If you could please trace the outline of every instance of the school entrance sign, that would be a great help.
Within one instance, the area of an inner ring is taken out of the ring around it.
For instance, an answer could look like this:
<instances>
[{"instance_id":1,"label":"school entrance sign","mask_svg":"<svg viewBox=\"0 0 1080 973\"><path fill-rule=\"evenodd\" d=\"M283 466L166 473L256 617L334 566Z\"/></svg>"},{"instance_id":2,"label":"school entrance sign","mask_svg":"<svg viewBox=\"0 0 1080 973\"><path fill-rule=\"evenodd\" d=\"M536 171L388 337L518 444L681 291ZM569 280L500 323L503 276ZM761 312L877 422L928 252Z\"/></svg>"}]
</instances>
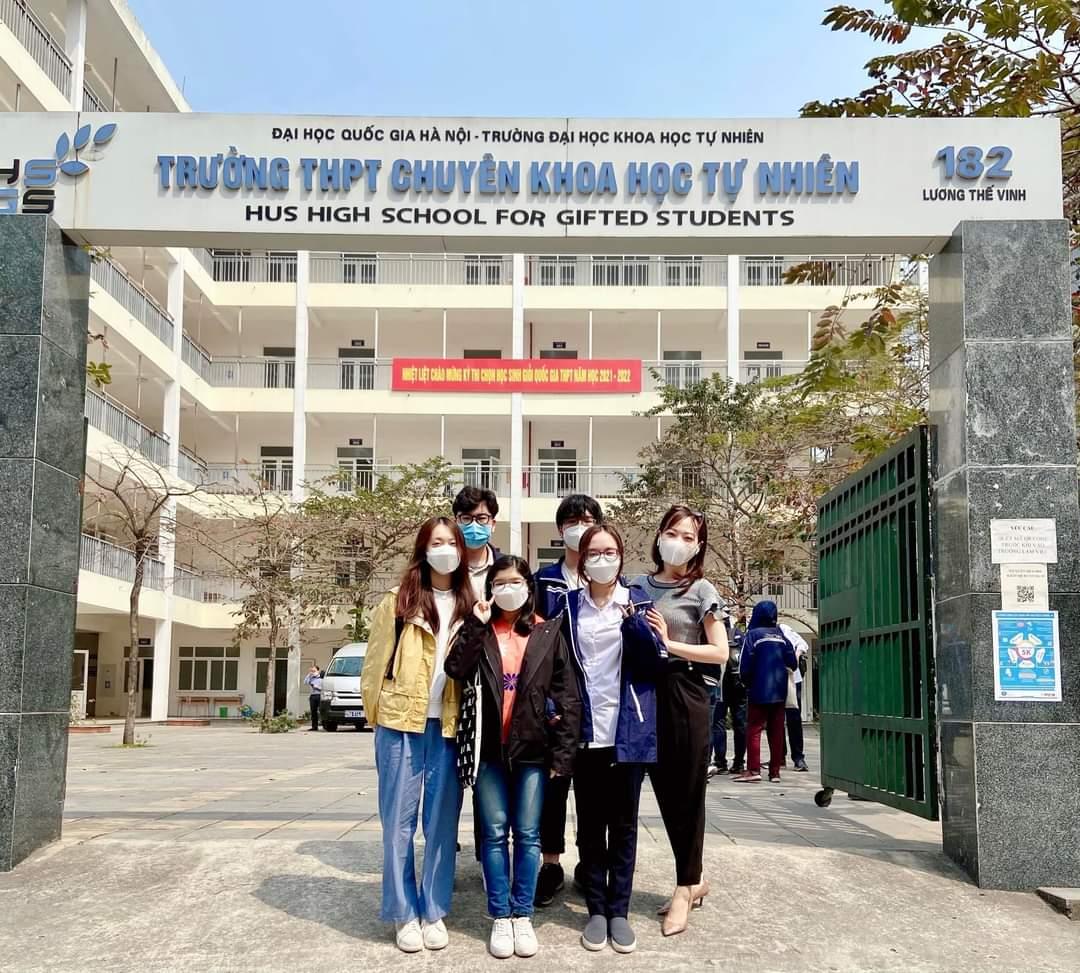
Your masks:
<instances>
[{"instance_id":1,"label":"school entrance sign","mask_svg":"<svg viewBox=\"0 0 1080 973\"><path fill-rule=\"evenodd\" d=\"M639 120L307 117L131 113L93 116L93 130L83 115L55 113L8 116L0 157L0 211L51 214L64 229L83 242L358 250L499 249L757 253L770 244L794 252L933 252L943 246L961 220L1060 219L1060 131L1055 120L1009 119Z\"/></svg>"}]
</instances>

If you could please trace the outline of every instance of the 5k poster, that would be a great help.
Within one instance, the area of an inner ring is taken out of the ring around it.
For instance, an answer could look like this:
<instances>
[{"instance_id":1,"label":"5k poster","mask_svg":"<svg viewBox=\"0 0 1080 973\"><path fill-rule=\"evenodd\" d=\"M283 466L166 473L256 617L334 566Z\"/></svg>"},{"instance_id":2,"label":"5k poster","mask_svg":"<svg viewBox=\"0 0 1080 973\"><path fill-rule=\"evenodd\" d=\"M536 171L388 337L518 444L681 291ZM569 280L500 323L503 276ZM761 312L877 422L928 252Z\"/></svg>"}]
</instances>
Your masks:
<instances>
[{"instance_id":1,"label":"5k poster","mask_svg":"<svg viewBox=\"0 0 1080 973\"><path fill-rule=\"evenodd\" d=\"M993 633L995 657L995 699L1001 701L1062 701L1062 689L1058 613L1051 611L994 611L993 616Z\"/></svg>"}]
</instances>

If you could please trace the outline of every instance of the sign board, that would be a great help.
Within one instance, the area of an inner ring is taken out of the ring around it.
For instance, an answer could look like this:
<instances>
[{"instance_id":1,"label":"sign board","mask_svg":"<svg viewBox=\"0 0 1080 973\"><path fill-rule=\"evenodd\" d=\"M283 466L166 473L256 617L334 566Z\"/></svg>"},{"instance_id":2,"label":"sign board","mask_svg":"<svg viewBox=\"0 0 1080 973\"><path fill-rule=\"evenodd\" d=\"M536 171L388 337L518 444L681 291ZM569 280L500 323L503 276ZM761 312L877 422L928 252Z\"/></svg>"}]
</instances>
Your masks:
<instances>
[{"instance_id":1,"label":"sign board","mask_svg":"<svg viewBox=\"0 0 1080 973\"><path fill-rule=\"evenodd\" d=\"M1023 611L1019 612L995 611L993 617L995 699L999 701L1062 701L1058 612Z\"/></svg>"},{"instance_id":2,"label":"sign board","mask_svg":"<svg viewBox=\"0 0 1080 973\"><path fill-rule=\"evenodd\" d=\"M562 364L555 360L541 359L506 360L489 359L394 358L392 365L391 390L413 392L471 392L494 393L524 392L539 393L612 393L633 394L640 393L642 388L642 364L640 360L592 359L586 362Z\"/></svg>"},{"instance_id":3,"label":"sign board","mask_svg":"<svg viewBox=\"0 0 1080 973\"><path fill-rule=\"evenodd\" d=\"M1056 523L1053 518L1040 519L992 519L990 523L992 564L1038 564L1057 563Z\"/></svg>"},{"instance_id":4,"label":"sign board","mask_svg":"<svg viewBox=\"0 0 1080 973\"><path fill-rule=\"evenodd\" d=\"M0 213L48 212L77 239L93 244L157 244L362 251L541 252L750 253L907 253L938 249L962 220L1061 219L1060 129L1057 119L1011 118L871 119L543 119L50 112L7 114L0 163Z\"/></svg>"},{"instance_id":5,"label":"sign board","mask_svg":"<svg viewBox=\"0 0 1080 973\"><path fill-rule=\"evenodd\" d=\"M1001 564L1001 576L1002 610L1010 611L1049 610L1048 588L1048 576L1046 564Z\"/></svg>"}]
</instances>

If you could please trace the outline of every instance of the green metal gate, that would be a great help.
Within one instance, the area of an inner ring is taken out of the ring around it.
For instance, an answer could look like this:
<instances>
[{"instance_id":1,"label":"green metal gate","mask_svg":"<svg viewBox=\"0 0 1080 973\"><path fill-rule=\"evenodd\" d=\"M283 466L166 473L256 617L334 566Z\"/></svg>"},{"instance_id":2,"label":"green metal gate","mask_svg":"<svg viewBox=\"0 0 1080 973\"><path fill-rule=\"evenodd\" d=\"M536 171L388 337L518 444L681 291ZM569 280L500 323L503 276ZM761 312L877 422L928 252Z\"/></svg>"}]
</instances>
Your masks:
<instances>
[{"instance_id":1,"label":"green metal gate","mask_svg":"<svg viewBox=\"0 0 1080 973\"><path fill-rule=\"evenodd\" d=\"M827 806L834 788L935 820L938 816L933 688L933 662L930 584L928 458L926 429L920 428L827 494L819 504L818 525L819 589L819 656L818 669L823 791L818 794L818 805Z\"/></svg>"}]
</instances>

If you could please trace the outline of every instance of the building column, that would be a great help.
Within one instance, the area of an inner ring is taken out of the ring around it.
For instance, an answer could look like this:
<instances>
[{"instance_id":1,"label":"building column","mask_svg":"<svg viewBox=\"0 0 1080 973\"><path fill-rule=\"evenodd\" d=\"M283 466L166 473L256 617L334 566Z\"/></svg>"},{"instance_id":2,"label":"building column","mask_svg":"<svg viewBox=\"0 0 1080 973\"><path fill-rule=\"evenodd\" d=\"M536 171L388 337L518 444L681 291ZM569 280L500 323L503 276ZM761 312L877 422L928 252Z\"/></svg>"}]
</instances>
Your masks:
<instances>
[{"instance_id":1,"label":"building column","mask_svg":"<svg viewBox=\"0 0 1080 973\"><path fill-rule=\"evenodd\" d=\"M591 414L588 418L588 439L587 443L588 451L588 468L587 491L590 496L595 496L594 489L594 418Z\"/></svg>"},{"instance_id":2,"label":"building column","mask_svg":"<svg viewBox=\"0 0 1080 973\"><path fill-rule=\"evenodd\" d=\"M1080 887L1080 550L1068 225L1063 221L981 221L960 223L947 247L930 263L930 411L934 462L935 662L944 850L983 887L1020 890L1046 886ZM991 613L1002 608L1000 569L991 549L991 524L997 519L1051 518L1056 522L1057 561L1047 565L1050 610L1058 612L1060 642L1055 659L1062 682L1062 701L998 700L995 688L996 654Z\"/></svg>"},{"instance_id":3,"label":"building column","mask_svg":"<svg viewBox=\"0 0 1080 973\"><path fill-rule=\"evenodd\" d=\"M522 556L523 430L523 393L511 392L511 459L510 482L510 534L509 553ZM525 263L523 254L514 254L512 258L512 358L521 360L524 356L524 273Z\"/></svg>"},{"instance_id":4,"label":"building column","mask_svg":"<svg viewBox=\"0 0 1080 973\"><path fill-rule=\"evenodd\" d=\"M45 216L17 215L0 219L0 382L0 616L0 871L9 870L38 848L60 837L65 787L71 672L74 642L85 451L84 400L90 263L88 253L63 237L57 224Z\"/></svg>"},{"instance_id":5,"label":"building column","mask_svg":"<svg viewBox=\"0 0 1080 973\"><path fill-rule=\"evenodd\" d=\"M308 297L310 270L310 255L308 251L299 251L297 255L294 341L295 347L293 411L293 477L292 498L293 502L301 502L305 496L304 482L306 478L306 396L308 373L309 316Z\"/></svg>"},{"instance_id":6,"label":"building column","mask_svg":"<svg viewBox=\"0 0 1080 973\"><path fill-rule=\"evenodd\" d=\"M727 375L730 381L739 383L741 375L740 363L741 353L740 312L740 293L741 259L738 255L727 255L727 302L726 322L727 344Z\"/></svg>"},{"instance_id":7,"label":"building column","mask_svg":"<svg viewBox=\"0 0 1080 973\"><path fill-rule=\"evenodd\" d=\"M169 583L164 592L165 618L155 621L153 649L153 685L151 699L151 721L164 722L168 717L172 679L171 668L173 653L172 639L175 601L176 596L173 587L173 583ZM175 531L172 526L176 513L176 499L169 498L161 511L161 516L170 526L162 526L159 535L159 555L164 563L164 577L174 582L175 576Z\"/></svg>"},{"instance_id":8,"label":"building column","mask_svg":"<svg viewBox=\"0 0 1080 973\"><path fill-rule=\"evenodd\" d=\"M85 73L87 13L87 0L67 0L67 6L65 24L65 53L71 64L71 90L67 93L72 108L81 113L83 105L83 93Z\"/></svg>"},{"instance_id":9,"label":"building column","mask_svg":"<svg viewBox=\"0 0 1080 973\"><path fill-rule=\"evenodd\" d=\"M171 376L165 387L163 414L163 430L169 441L168 466L172 475L178 475L179 451L181 440L180 418L181 412L181 378L182 346L184 327L184 282L183 251L178 251L178 259L168 266L166 310L173 320L173 359L171 363Z\"/></svg>"},{"instance_id":10,"label":"building column","mask_svg":"<svg viewBox=\"0 0 1080 973\"><path fill-rule=\"evenodd\" d=\"M591 360L593 357L593 310L588 310L587 333L587 353L586 357Z\"/></svg>"}]
</instances>

